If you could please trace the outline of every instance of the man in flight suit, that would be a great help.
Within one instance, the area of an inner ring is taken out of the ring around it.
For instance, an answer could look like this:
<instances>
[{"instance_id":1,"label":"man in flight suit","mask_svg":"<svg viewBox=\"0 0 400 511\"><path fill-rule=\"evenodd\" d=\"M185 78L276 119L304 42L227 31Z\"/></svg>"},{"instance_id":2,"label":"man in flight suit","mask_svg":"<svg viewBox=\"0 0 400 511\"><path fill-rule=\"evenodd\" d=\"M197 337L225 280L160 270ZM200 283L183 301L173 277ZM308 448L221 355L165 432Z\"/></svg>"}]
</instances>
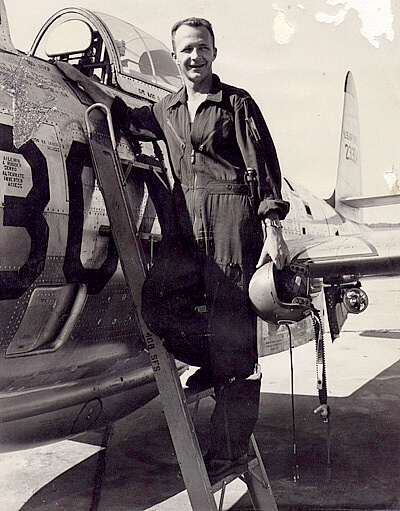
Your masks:
<instances>
[{"instance_id":1,"label":"man in flight suit","mask_svg":"<svg viewBox=\"0 0 400 511\"><path fill-rule=\"evenodd\" d=\"M76 80L93 99L111 106L115 130L146 140L160 139L166 141L174 175L172 198L175 219L163 237L160 250L143 292L143 316L150 328L164 339L167 347L177 358L201 368L190 381L193 387L206 382L214 385L216 403L212 418L211 444L205 458L210 475L216 477L242 465L247 454L249 439L257 420L261 376L257 362L256 318L248 299L248 284L255 269L271 259L280 270L289 260L289 253L282 235L280 222L287 214L290 205L281 198L281 175L275 148L262 114L254 101L246 91L222 83L212 71L212 65L217 55L213 30L209 21L198 18L189 18L175 24L172 30L173 56L181 72L184 87L150 107L131 109L119 98L113 100L94 83L64 65L59 66L70 78ZM200 314L195 307L205 299L207 314ZM262 224L266 235L264 244Z\"/></svg>"}]
</instances>

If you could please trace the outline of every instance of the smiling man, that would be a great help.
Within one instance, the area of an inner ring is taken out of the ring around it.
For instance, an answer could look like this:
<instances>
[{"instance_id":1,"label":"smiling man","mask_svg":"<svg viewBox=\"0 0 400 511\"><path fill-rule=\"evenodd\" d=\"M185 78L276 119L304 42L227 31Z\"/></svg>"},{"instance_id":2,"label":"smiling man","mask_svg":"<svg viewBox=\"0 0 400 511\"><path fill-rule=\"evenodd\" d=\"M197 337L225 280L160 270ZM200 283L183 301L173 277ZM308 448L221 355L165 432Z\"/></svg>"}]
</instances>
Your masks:
<instances>
[{"instance_id":1,"label":"smiling man","mask_svg":"<svg viewBox=\"0 0 400 511\"><path fill-rule=\"evenodd\" d=\"M211 92L213 83L212 68L212 64L217 55L217 50L214 45L214 38L206 24L196 26L187 24L183 21L178 23L173 27L172 32L173 56L179 67L184 81L187 94L187 105L191 121L193 123L198 106L205 101L209 92Z\"/></svg>"},{"instance_id":2,"label":"smiling man","mask_svg":"<svg viewBox=\"0 0 400 511\"><path fill-rule=\"evenodd\" d=\"M112 100L92 81L62 63L58 66L72 79L76 80L94 100L111 105L115 131L143 140L163 139L167 143L174 176L170 213L164 214L163 239L154 264L143 288L142 314L149 327L163 339L167 347L178 359L201 368L188 381L188 386L198 389L214 385L216 403L212 418L209 450L205 457L207 468L213 479L242 467L246 460L250 436L257 420L261 376L257 362L256 318L248 298L249 281L256 268L272 258L279 270L289 261L289 253L282 235L280 222L287 214L290 205L281 198L281 174L274 145L262 115L254 101L246 91L223 83L212 72L212 65L217 55L213 30L209 21L199 18L189 18L175 24L172 29L172 54L181 72L184 87L150 107L131 109L119 98ZM206 313L199 313L199 305L205 305Z\"/></svg>"}]
</instances>

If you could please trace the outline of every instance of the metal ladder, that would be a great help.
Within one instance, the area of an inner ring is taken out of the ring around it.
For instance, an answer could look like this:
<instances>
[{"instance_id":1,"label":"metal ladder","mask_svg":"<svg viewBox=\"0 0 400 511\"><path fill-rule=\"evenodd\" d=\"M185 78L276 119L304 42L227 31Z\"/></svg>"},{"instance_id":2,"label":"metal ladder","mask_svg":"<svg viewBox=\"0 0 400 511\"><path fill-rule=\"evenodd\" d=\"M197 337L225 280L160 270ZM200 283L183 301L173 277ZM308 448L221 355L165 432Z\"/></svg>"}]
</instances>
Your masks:
<instances>
[{"instance_id":1,"label":"metal ladder","mask_svg":"<svg viewBox=\"0 0 400 511\"><path fill-rule=\"evenodd\" d=\"M149 330L141 317L141 290L147 271L140 240L138 235L130 202L126 189L126 180L118 154L110 110L104 104L96 103L87 109L85 117L88 133L91 154L98 183L104 198L114 240L116 244L125 278L130 289L149 355L175 451L193 511L216 511L222 509L226 485L239 476L247 485L254 509L262 511L278 511L254 436L252 440L255 456L249 463L243 474L232 474L215 484L211 485L203 460L202 454L179 376L174 357L166 351L161 340ZM131 168L152 170L150 166L134 161ZM221 489L221 498L217 508L214 493ZM108 133L104 134L104 114Z\"/></svg>"}]
</instances>

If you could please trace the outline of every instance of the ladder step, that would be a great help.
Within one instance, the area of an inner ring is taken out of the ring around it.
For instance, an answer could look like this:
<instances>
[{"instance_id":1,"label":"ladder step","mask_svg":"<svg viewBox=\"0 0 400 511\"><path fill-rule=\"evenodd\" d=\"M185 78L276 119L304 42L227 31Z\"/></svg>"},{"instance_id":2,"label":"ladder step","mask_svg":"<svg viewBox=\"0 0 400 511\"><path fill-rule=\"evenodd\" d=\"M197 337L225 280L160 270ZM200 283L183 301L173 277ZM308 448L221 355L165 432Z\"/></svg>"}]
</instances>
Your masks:
<instances>
[{"instance_id":1,"label":"ladder step","mask_svg":"<svg viewBox=\"0 0 400 511\"><path fill-rule=\"evenodd\" d=\"M228 484L238 478L242 478L242 477L256 466L258 465L258 461L256 457L254 457L248 462L247 467L241 470L236 471L228 475L224 476L219 480L212 484L212 489L213 493L218 491L224 486Z\"/></svg>"}]
</instances>

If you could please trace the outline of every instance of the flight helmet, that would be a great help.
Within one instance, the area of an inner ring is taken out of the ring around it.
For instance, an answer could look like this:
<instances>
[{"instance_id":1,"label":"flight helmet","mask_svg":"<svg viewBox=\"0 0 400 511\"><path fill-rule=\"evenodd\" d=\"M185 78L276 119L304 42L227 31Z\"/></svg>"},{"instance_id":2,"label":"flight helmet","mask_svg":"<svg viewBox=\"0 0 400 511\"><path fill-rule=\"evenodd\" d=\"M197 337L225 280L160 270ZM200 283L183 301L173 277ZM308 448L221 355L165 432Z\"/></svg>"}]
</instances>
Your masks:
<instances>
[{"instance_id":1,"label":"flight helmet","mask_svg":"<svg viewBox=\"0 0 400 511\"><path fill-rule=\"evenodd\" d=\"M277 269L274 263L270 262L264 265L255 272L249 284L249 296L252 304L258 316L265 321L275 324L288 323L294 323L303 319L310 314L313 309L310 294L310 281L308 267L292 263L281 270Z\"/></svg>"}]
</instances>

